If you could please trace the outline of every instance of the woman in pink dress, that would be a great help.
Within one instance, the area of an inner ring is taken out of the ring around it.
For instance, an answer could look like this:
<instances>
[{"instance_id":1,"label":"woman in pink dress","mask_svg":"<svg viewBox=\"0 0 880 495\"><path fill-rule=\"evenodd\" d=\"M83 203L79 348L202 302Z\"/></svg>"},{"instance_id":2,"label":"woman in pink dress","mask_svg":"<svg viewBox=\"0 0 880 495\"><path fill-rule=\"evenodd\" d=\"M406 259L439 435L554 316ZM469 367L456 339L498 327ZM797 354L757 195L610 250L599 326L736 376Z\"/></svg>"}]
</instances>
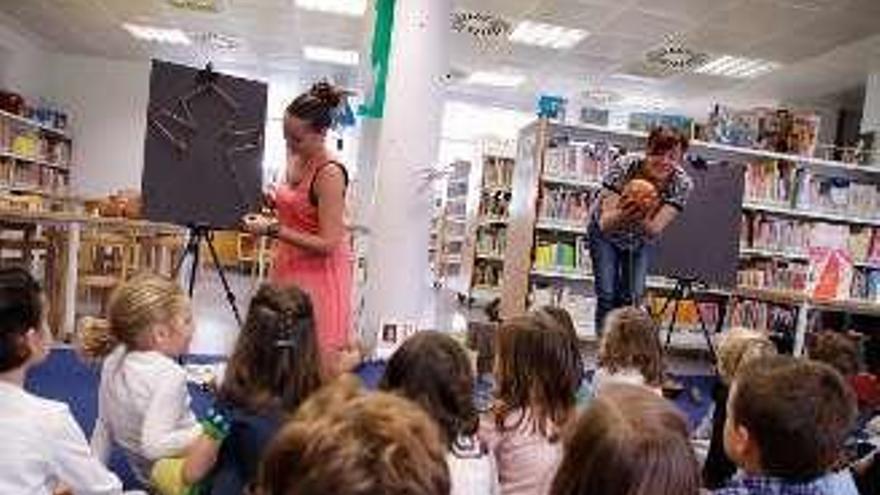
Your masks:
<instances>
[{"instance_id":1,"label":"woman in pink dress","mask_svg":"<svg viewBox=\"0 0 880 495\"><path fill-rule=\"evenodd\" d=\"M310 295L314 310L320 351L325 365L333 365L350 344L351 312L352 260L349 236L344 222L345 194L348 180L345 168L331 157L324 144L327 131L333 124L344 93L330 84L321 82L314 85L311 90L297 97L285 110L284 133L288 151L287 180L269 195L277 211L277 222L265 216L253 214L246 216L243 223L246 231L277 238L271 280L275 285L295 284Z\"/></svg>"}]
</instances>

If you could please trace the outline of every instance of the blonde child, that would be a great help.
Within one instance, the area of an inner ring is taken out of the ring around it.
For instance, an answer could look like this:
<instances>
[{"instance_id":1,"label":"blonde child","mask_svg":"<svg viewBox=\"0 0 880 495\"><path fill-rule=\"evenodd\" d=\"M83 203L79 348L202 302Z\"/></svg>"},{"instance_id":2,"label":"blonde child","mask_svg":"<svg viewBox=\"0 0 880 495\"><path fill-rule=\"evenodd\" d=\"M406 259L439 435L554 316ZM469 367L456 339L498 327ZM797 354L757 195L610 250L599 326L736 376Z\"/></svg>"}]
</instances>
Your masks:
<instances>
[{"instance_id":1,"label":"blonde child","mask_svg":"<svg viewBox=\"0 0 880 495\"><path fill-rule=\"evenodd\" d=\"M614 310L607 316L599 351L598 366L593 379L593 395L599 395L604 387L611 383L624 383L645 386L660 394L663 376L663 364L662 349L654 322L648 313L635 307L625 307Z\"/></svg>"},{"instance_id":2,"label":"blonde child","mask_svg":"<svg viewBox=\"0 0 880 495\"><path fill-rule=\"evenodd\" d=\"M765 333L747 329L737 328L726 334L719 344L717 368L719 380L713 392L713 405L707 415L712 421L709 448L702 471L704 485L708 488L718 488L728 481L736 471L736 465L728 457L724 450L723 439L724 424L726 420L726 409L730 388L740 369L749 362L758 358L777 355L776 347Z\"/></svg>"},{"instance_id":3,"label":"blonde child","mask_svg":"<svg viewBox=\"0 0 880 495\"><path fill-rule=\"evenodd\" d=\"M502 495L546 494L562 455L560 433L574 415L576 394L582 371L582 363L575 339L570 333L549 319L531 314L504 321L498 330L496 338L495 369L496 391L492 411L480 424L480 436L496 459Z\"/></svg>"},{"instance_id":4,"label":"blonde child","mask_svg":"<svg viewBox=\"0 0 880 495\"><path fill-rule=\"evenodd\" d=\"M191 410L185 372L175 359L187 352L193 331L192 313L189 300L178 285L171 280L152 274L141 274L122 284L114 291L109 302L107 321L89 320L82 326L81 349L86 358L103 359L99 393L98 416L92 439L92 446L97 455L106 462L114 443L122 448L132 469L141 483L151 484L162 493L182 493L204 476L214 463L223 433L222 418L200 424Z\"/></svg>"},{"instance_id":5,"label":"blonde child","mask_svg":"<svg viewBox=\"0 0 880 495\"><path fill-rule=\"evenodd\" d=\"M29 369L43 361L48 355L42 294L38 285L28 272L18 268L0 270L0 436L4 444L0 451L0 494L17 494L50 495L61 487L78 495L117 495L122 493L122 484L91 452L83 433L66 404L41 398L24 390L25 377Z\"/></svg>"}]
</instances>

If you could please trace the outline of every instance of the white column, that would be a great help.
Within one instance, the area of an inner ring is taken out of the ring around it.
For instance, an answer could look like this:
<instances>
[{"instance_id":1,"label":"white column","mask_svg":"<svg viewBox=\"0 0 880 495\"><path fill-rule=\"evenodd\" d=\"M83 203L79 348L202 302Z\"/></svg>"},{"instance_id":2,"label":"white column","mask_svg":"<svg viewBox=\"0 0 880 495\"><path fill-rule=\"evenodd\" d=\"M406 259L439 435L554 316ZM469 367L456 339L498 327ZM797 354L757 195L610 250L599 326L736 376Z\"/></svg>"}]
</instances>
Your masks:
<instances>
[{"instance_id":1,"label":"white column","mask_svg":"<svg viewBox=\"0 0 880 495\"><path fill-rule=\"evenodd\" d=\"M430 213L431 187L425 179L426 171L436 162L442 119L443 77L448 65L447 41L452 0L397 0L387 83L387 96L377 148L371 212L363 329L365 339L372 344L381 322L392 321L419 326L429 297L428 232Z\"/></svg>"},{"instance_id":2,"label":"white column","mask_svg":"<svg viewBox=\"0 0 880 495\"><path fill-rule=\"evenodd\" d=\"M875 153L874 158L874 163L880 163L880 156L875 152L880 149L880 142L877 141L880 139L880 73L874 73L869 75L866 83L865 98L862 116L861 129L861 133L876 132L874 147Z\"/></svg>"}]
</instances>

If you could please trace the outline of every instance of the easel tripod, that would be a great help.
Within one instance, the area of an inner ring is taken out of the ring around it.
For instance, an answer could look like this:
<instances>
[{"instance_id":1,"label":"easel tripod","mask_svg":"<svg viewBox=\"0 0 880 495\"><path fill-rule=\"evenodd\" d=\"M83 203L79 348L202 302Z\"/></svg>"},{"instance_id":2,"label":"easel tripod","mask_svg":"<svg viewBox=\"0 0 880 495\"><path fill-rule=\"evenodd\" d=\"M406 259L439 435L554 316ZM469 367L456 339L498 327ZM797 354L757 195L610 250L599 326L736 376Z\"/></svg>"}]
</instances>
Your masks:
<instances>
[{"instance_id":1,"label":"easel tripod","mask_svg":"<svg viewBox=\"0 0 880 495\"><path fill-rule=\"evenodd\" d=\"M192 256L192 262L188 276L188 293L191 299L194 293L197 273L200 265L200 254L202 241L207 245L215 267L220 279L227 299L237 323L240 327L242 323L241 317L236 304L236 297L230 286L213 242L213 231L208 225L202 224L189 225L189 237L183 253L174 270L175 277L177 277L187 257Z\"/></svg>"},{"instance_id":2,"label":"easel tripod","mask_svg":"<svg viewBox=\"0 0 880 495\"><path fill-rule=\"evenodd\" d=\"M671 306L673 310L667 329L665 343L665 349L670 348L672 335L676 325L680 306L683 301L692 301L694 302L700 328L706 343L708 351L713 363L717 362L717 356L708 326L703 316L700 306L696 301L694 294L698 284L697 280L692 278L675 278L675 284L672 289L671 294L667 296L662 308L658 313L654 315L656 321L661 322L663 316ZM718 326L723 325L726 304L719 304L721 311L719 318Z\"/></svg>"}]
</instances>

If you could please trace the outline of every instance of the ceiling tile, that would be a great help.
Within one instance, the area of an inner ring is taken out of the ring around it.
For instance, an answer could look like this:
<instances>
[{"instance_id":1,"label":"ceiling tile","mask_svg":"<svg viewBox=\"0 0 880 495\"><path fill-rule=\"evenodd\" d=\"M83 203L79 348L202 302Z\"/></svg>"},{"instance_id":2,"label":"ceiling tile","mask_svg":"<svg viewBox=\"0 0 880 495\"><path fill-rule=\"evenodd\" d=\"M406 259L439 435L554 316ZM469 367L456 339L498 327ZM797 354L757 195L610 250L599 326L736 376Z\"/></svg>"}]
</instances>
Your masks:
<instances>
[{"instance_id":1,"label":"ceiling tile","mask_svg":"<svg viewBox=\"0 0 880 495\"><path fill-rule=\"evenodd\" d=\"M743 0L730 8L719 11L707 19L706 28L729 32L748 40L755 41L790 32L795 29L804 25L813 20L820 18L821 13L813 9L791 7L768 0Z\"/></svg>"},{"instance_id":2,"label":"ceiling tile","mask_svg":"<svg viewBox=\"0 0 880 495\"><path fill-rule=\"evenodd\" d=\"M697 22L705 19L714 13L723 9L728 9L734 6L742 0L639 0L636 4L638 10L663 17L677 19L687 22Z\"/></svg>"},{"instance_id":3,"label":"ceiling tile","mask_svg":"<svg viewBox=\"0 0 880 495\"><path fill-rule=\"evenodd\" d=\"M622 37L609 32L590 36L574 49L574 53L595 56L600 56L623 61L638 57L640 57L656 44L656 42L633 38Z\"/></svg>"},{"instance_id":4,"label":"ceiling tile","mask_svg":"<svg viewBox=\"0 0 880 495\"><path fill-rule=\"evenodd\" d=\"M612 34L617 36L649 41L660 44L666 36L685 31L689 28L689 23L685 21L667 18L634 9L629 9L619 14L607 24L603 26L601 33L606 34Z\"/></svg>"},{"instance_id":5,"label":"ceiling tile","mask_svg":"<svg viewBox=\"0 0 880 495\"><path fill-rule=\"evenodd\" d=\"M456 0L453 7L457 10L465 10L483 13L489 13L508 18L516 19L519 18L532 9L539 3L539 0Z\"/></svg>"},{"instance_id":6,"label":"ceiling tile","mask_svg":"<svg viewBox=\"0 0 880 495\"><path fill-rule=\"evenodd\" d=\"M620 6L582 3L572 0L544 0L538 7L525 14L525 18L536 21L576 28L584 29L590 32L594 32L599 29L620 11Z\"/></svg>"}]
</instances>

